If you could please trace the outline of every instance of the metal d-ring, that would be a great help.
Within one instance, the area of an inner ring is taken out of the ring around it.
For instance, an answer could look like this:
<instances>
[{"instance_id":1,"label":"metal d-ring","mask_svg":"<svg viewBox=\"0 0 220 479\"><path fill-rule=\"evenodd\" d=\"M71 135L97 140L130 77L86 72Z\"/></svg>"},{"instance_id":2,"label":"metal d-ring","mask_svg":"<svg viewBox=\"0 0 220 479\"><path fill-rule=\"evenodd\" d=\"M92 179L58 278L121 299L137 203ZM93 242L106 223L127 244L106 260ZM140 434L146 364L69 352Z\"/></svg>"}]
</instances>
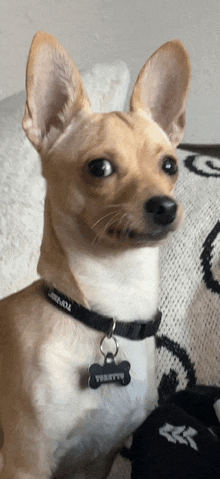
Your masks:
<instances>
[{"instance_id":1,"label":"metal d-ring","mask_svg":"<svg viewBox=\"0 0 220 479\"><path fill-rule=\"evenodd\" d=\"M113 317L112 320L113 322L111 328L108 334L106 335L109 340L112 336L115 330L116 326L116 321Z\"/></svg>"},{"instance_id":2,"label":"metal d-ring","mask_svg":"<svg viewBox=\"0 0 220 479\"><path fill-rule=\"evenodd\" d=\"M103 355L103 356L107 356L106 355L103 350L103 343L105 339L110 340L112 338L115 344L116 350L113 356L114 358L117 354L119 349L119 345L117 340L113 334L114 331L116 326L116 322L114 318L113 321L113 323L111 329L109 333L103 337L100 343L100 350Z\"/></svg>"}]
</instances>

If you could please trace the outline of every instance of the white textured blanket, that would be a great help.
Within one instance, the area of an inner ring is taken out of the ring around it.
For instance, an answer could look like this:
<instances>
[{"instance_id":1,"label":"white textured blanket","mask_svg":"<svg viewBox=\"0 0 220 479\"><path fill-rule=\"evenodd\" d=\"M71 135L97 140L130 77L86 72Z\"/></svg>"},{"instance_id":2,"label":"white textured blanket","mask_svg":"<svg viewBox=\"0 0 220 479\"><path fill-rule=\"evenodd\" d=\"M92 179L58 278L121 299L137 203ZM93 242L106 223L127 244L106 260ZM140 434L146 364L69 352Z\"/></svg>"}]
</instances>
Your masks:
<instances>
[{"instance_id":1,"label":"white textured blanket","mask_svg":"<svg viewBox=\"0 0 220 479\"><path fill-rule=\"evenodd\" d=\"M199 383L220 385L220 192L220 158L205 156L196 153L179 151L180 167L180 173L176 193L185 210L185 219L181 227L161 249L161 308L164 317L157 338L158 354L158 373L159 389L162 397L167 393Z\"/></svg>"},{"instance_id":2,"label":"white textured blanket","mask_svg":"<svg viewBox=\"0 0 220 479\"><path fill-rule=\"evenodd\" d=\"M185 210L185 219L181 227L161 249L161 307L163 318L157 337L158 367L158 386L161 399L171 392L199 383L220 385L220 192L220 158L179 151L180 173L176 193ZM20 289L36 279L36 267L42 233L43 217L44 182L40 175L40 165L37 155L22 132L21 125L25 96L23 92L1 102L0 185L0 278L0 298ZM123 63L113 66L98 66L84 76L86 87L96 111L106 111L123 108L129 80L129 74L125 65ZM130 472L119 472L116 465L110 477L128 477Z\"/></svg>"}]
</instances>

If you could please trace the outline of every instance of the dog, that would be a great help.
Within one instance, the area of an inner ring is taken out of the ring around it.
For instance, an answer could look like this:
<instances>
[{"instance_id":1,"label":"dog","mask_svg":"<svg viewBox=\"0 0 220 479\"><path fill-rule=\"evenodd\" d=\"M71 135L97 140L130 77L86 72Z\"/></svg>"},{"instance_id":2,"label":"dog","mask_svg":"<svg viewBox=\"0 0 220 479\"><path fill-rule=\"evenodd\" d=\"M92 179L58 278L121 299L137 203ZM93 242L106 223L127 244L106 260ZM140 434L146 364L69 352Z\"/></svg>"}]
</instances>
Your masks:
<instances>
[{"instance_id":1,"label":"dog","mask_svg":"<svg viewBox=\"0 0 220 479\"><path fill-rule=\"evenodd\" d=\"M2 300L0 308L0 416L4 437L1 453L2 468L1 479L45 479L54 476L58 479L81 476L90 479L104 479L108 474L117 451L154 408L157 401L154 335L159 326L160 316L157 311L159 276L158 247L179 224L182 216L182 209L175 199L173 190L178 176L178 164L175 149L183 137L185 124L185 109L190 79L190 63L188 54L181 42L177 40L166 43L153 54L141 70L132 93L129 112L91 113L89 100L78 71L66 52L54 37L39 31L34 37L28 57L26 83L27 97L23 122L25 133L39 154L42 162L42 173L47 182L43 236L38 268L40 279L25 289Z\"/></svg>"}]
</instances>

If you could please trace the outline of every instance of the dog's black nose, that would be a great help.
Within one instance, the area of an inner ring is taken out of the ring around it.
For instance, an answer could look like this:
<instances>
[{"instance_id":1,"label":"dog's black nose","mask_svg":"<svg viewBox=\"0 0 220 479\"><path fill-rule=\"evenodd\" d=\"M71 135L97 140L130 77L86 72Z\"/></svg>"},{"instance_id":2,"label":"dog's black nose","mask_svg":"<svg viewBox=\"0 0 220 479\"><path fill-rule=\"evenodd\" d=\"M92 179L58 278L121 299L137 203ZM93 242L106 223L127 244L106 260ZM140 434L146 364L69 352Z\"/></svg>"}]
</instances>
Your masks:
<instances>
[{"instance_id":1,"label":"dog's black nose","mask_svg":"<svg viewBox=\"0 0 220 479\"><path fill-rule=\"evenodd\" d=\"M167 196L157 196L153 197L145 203L145 209L147 213L151 215L154 223L159 224L165 226L171 224L174 220L176 216L177 206L176 202L171 198Z\"/></svg>"}]
</instances>

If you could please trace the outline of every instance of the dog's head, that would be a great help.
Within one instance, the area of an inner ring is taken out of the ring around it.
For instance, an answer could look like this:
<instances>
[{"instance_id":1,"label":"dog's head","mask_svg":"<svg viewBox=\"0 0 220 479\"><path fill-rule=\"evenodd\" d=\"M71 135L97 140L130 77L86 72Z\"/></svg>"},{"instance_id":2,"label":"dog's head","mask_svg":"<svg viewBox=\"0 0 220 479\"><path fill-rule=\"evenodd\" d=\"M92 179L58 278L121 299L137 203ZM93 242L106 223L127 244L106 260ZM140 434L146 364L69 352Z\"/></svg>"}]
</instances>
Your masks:
<instances>
[{"instance_id":1,"label":"dog's head","mask_svg":"<svg viewBox=\"0 0 220 479\"><path fill-rule=\"evenodd\" d=\"M178 226L181 216L181 208L174 199L173 190L178 174L178 167L175 149L182 139L185 125L185 105L189 86L190 66L188 54L180 41L172 41L165 44L154 53L143 67L137 79L131 99L131 104L129 113L115 112L103 114L91 113L90 103L77 68L53 36L40 32L33 39L27 66L27 99L23 124L24 129L29 139L41 155L44 175L47 181L47 196L49 203L60 213L71 234L71 223L81 239L93 245L97 243L124 249L146 245L155 245Z\"/></svg>"}]
</instances>

